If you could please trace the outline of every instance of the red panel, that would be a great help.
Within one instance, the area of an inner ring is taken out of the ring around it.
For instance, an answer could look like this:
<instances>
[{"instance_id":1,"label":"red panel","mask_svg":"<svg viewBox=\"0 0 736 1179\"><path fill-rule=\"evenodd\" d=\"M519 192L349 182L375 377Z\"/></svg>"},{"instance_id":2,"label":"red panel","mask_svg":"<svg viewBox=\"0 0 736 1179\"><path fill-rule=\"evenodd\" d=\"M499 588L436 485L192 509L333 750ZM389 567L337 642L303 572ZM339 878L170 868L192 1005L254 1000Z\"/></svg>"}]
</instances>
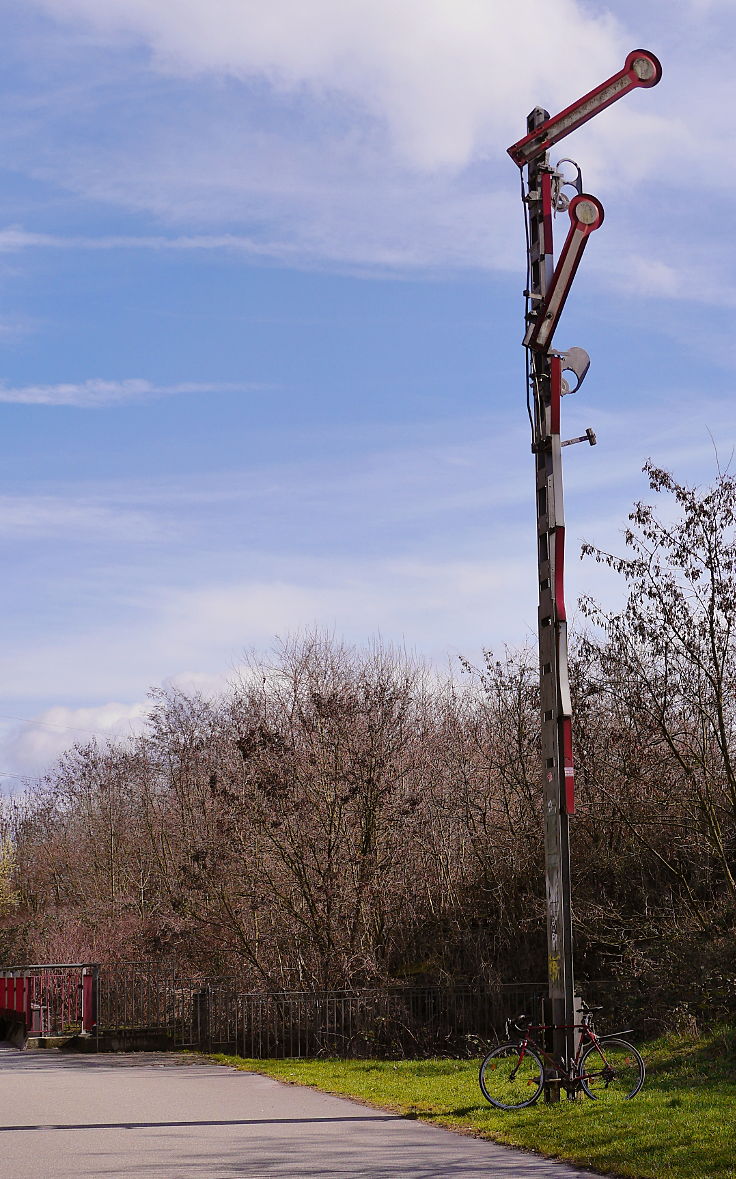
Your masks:
<instances>
[{"instance_id":1,"label":"red panel","mask_svg":"<svg viewBox=\"0 0 736 1179\"><path fill-rule=\"evenodd\" d=\"M555 598L555 612L557 622L566 622L566 612L564 592L565 531L563 525L556 528L554 536L555 554L554 592Z\"/></svg>"},{"instance_id":2,"label":"red panel","mask_svg":"<svg viewBox=\"0 0 736 1179\"><path fill-rule=\"evenodd\" d=\"M543 244L543 252L545 259L549 259L550 275L553 264L552 258L553 254L553 216L551 174L545 171L541 176L541 197L544 239Z\"/></svg>"},{"instance_id":3,"label":"red panel","mask_svg":"<svg viewBox=\"0 0 736 1179\"><path fill-rule=\"evenodd\" d=\"M94 976L91 972L83 975L82 986L83 986L82 997L82 1030L85 1032L91 1032L96 1023L94 1007Z\"/></svg>"}]
</instances>

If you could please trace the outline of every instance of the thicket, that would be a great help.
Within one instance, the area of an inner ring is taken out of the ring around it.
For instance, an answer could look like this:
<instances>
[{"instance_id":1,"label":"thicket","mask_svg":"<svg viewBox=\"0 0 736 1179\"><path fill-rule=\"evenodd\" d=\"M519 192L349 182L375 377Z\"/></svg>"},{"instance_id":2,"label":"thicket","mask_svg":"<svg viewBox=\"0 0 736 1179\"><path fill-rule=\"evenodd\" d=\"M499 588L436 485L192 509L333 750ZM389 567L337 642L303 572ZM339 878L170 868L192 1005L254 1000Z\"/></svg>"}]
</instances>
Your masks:
<instances>
[{"instance_id":1,"label":"thicket","mask_svg":"<svg viewBox=\"0 0 736 1179\"><path fill-rule=\"evenodd\" d=\"M536 653L515 649L444 678L404 652L377 644L361 650L316 633L285 643L269 659L252 658L229 691L216 701L170 691L153 693L147 732L131 741L75 745L27 796L6 804L0 836L0 921L3 956L44 961L152 959L175 971L236 976L244 989L328 989L393 982L477 982L543 979L546 956ZM575 715L578 809L572 828L576 970L582 977L618 979L662 1014L712 1019L736 1009L736 607L735 480L724 474L706 492L696 492L654 467L648 469L652 489L666 499L664 518L642 503L631 512L623 557L587 550L619 572L628 587L624 609L608 614L590 600L582 604L591 628L575 642L570 661Z\"/></svg>"}]
</instances>

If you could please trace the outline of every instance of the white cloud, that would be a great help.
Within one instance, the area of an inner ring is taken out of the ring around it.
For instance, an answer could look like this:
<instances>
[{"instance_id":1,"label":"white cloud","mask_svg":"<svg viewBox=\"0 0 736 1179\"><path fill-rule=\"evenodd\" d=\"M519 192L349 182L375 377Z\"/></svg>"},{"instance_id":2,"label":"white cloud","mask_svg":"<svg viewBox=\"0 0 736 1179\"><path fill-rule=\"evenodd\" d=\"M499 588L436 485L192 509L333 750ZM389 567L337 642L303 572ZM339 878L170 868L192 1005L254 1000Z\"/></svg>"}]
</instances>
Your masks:
<instances>
[{"instance_id":1,"label":"white cloud","mask_svg":"<svg viewBox=\"0 0 736 1179\"><path fill-rule=\"evenodd\" d=\"M256 256L281 257L285 260L296 251L286 243L257 241L252 238L235 234L200 234L173 236L155 235L61 235L28 231L19 225L12 225L0 230L0 253L13 253L30 248L73 250L100 250L137 249L157 251L203 251L220 250Z\"/></svg>"},{"instance_id":2,"label":"white cloud","mask_svg":"<svg viewBox=\"0 0 736 1179\"><path fill-rule=\"evenodd\" d=\"M17 700L38 701L41 692L46 700L82 701L109 698L110 694L137 699L151 686L170 676L175 684L186 687L194 675L205 676L204 682L237 668L246 649L270 647L274 637L318 625L357 642L377 633L442 658L448 650L477 650L481 643L501 642L508 637L508 617L522 618L522 638L534 624L533 582L526 561L515 550L529 548L520 538L499 557L448 561L400 558L394 560L326 559L271 561L272 574L186 588L163 588L140 595L137 614L107 621L103 610L81 629L7 646L0 656L0 673Z\"/></svg>"},{"instance_id":3,"label":"white cloud","mask_svg":"<svg viewBox=\"0 0 736 1179\"><path fill-rule=\"evenodd\" d=\"M163 527L151 515L116 504L89 498L38 496L0 496L0 538L31 541L64 539L144 542L159 538L163 533Z\"/></svg>"},{"instance_id":4,"label":"white cloud","mask_svg":"<svg viewBox=\"0 0 736 1179\"><path fill-rule=\"evenodd\" d=\"M139 377L116 381L97 379L90 379L83 382L9 387L0 382L0 402L31 405L64 406L83 408L100 408L145 399L185 394L239 392L249 392L263 387L256 384L217 382L184 382L168 385L155 384Z\"/></svg>"},{"instance_id":5,"label":"white cloud","mask_svg":"<svg viewBox=\"0 0 736 1179\"><path fill-rule=\"evenodd\" d=\"M102 141L80 141L74 124L61 115L64 149L45 142L23 165L39 180L51 180L96 201L119 205L175 224L245 226L245 233L64 240L13 228L0 241L9 250L21 244L73 248L227 249L292 264L413 272L421 268L520 271L522 232L514 167L504 149L523 133L527 111L541 100L555 110L620 68L632 43L611 14L595 14L576 0L530 0L522 6L507 0L277 0L267 5L249 0L35 0L63 25L94 30L96 45L105 40L118 67L141 44L149 49L149 82L144 82L139 53L128 87L119 77L126 118L104 86L89 94L107 128ZM593 170L622 184L638 184L676 148L676 121L653 114L650 99L636 94L630 109L606 111L603 150L594 151ZM96 78L100 68L91 57L85 61Z\"/></svg>"},{"instance_id":6,"label":"white cloud","mask_svg":"<svg viewBox=\"0 0 736 1179\"><path fill-rule=\"evenodd\" d=\"M223 250L299 266L323 265L355 273L463 268L520 272L523 248L514 168L504 150L522 132L527 111L539 101L557 110L618 69L648 23L635 4L612 12L573 0L350 0L117 0L33 0L58 21L57 42L67 35L89 92L64 93L33 119L48 126L37 138L5 132L6 150L19 169L93 199L181 225L215 231L174 235L52 235L11 227L0 233L0 251L31 247L100 249ZM690 196L732 184L723 146L731 104L722 97L729 73L727 11L716 8L702 21L657 5L668 26L660 34L665 79L655 92L637 92L576 133L569 150L583 162L587 188L639 209L639 227L650 233L668 266L691 238ZM618 213L604 230L614 255L632 248ZM657 281L636 288L643 297L670 297L662 271ZM695 188L692 166L672 168L672 159L698 160ZM709 303L717 283L697 285ZM699 65L704 56L717 64L706 72ZM702 218L699 236L713 236ZM660 213L664 193L671 207Z\"/></svg>"},{"instance_id":7,"label":"white cloud","mask_svg":"<svg viewBox=\"0 0 736 1179\"><path fill-rule=\"evenodd\" d=\"M114 570L115 592L79 626L68 625L64 633L6 643L0 657L0 679L38 710L35 724L12 728L0 753L0 766L20 774L40 773L64 747L95 732L126 735L129 723L144 715L145 704L40 708L37 699L77 701L142 700L148 687L162 681L180 689L215 696L238 671L244 651L269 649L274 638L318 626L350 641L365 642L371 634L418 649L442 665L459 652L475 659L481 646L533 640L536 616L533 544L528 502L526 526L518 520L518 501L528 501L530 467L498 505L504 521L479 534L471 529L464 539L465 556L427 545L367 561L363 554L297 557L293 552L254 554L227 580L221 570L191 586L142 584L133 587ZM712 449L703 421L709 422L725 439L730 410L725 402L692 404L690 414L673 411L669 428L663 429L660 407L648 405L627 413L581 404L576 414L591 413L602 442L594 451L580 447L566 455L568 534L568 608L572 615L578 595L586 591L615 604L621 592L610 572L577 560L582 537L618 552L622 547L621 531L633 496L647 498L646 484L639 472L648 447L662 463L674 463L685 478L708 478L713 471ZM130 595L122 615L118 612L121 596ZM282 489L289 499L295 490L290 484Z\"/></svg>"},{"instance_id":8,"label":"white cloud","mask_svg":"<svg viewBox=\"0 0 736 1179\"><path fill-rule=\"evenodd\" d=\"M17 317L0 317L0 337L6 338L21 337L30 333L34 330L34 325L30 322Z\"/></svg>"},{"instance_id":9,"label":"white cloud","mask_svg":"<svg viewBox=\"0 0 736 1179\"><path fill-rule=\"evenodd\" d=\"M108 741L121 741L138 736L146 731L151 705L149 698L128 703L114 701L76 708L56 703L27 718L0 714L0 792L14 792L25 779L33 780L41 776L73 745L84 745L95 740L104 745ZM214 700L225 691L232 679L232 673L210 674L202 672L186 671L164 680L162 686L188 694L196 694Z\"/></svg>"},{"instance_id":10,"label":"white cloud","mask_svg":"<svg viewBox=\"0 0 736 1179\"><path fill-rule=\"evenodd\" d=\"M387 125L396 154L418 168L461 167L496 143L498 132L509 136L540 93L561 104L570 85L560 62L574 60L581 93L618 69L628 48L621 28L610 13L595 14L575 0L527 0L523 6L511 0L326 0L212 0L58 0L36 0L59 21L82 21L113 41L122 37L141 41L149 47L157 70L187 76L199 74L264 79L278 92L330 99L339 94Z\"/></svg>"},{"instance_id":11,"label":"white cloud","mask_svg":"<svg viewBox=\"0 0 736 1179\"><path fill-rule=\"evenodd\" d=\"M145 702L129 704L111 702L100 705L77 708L55 705L24 721L8 717L1 717L3 731L0 735L0 763L3 771L7 771L14 776L40 776L67 749L76 744L85 744L95 739L126 738L141 732L144 728L150 705Z\"/></svg>"},{"instance_id":12,"label":"white cloud","mask_svg":"<svg viewBox=\"0 0 736 1179\"><path fill-rule=\"evenodd\" d=\"M300 267L326 264L353 273L406 272L435 267L518 270L522 225L514 179L504 192L455 183L443 174L419 182L414 174L389 175L379 152L373 149L357 157L342 151L333 163L329 185L317 178L331 149L330 144L315 145L311 153L298 148L298 165L286 190L278 179L294 145L275 138L255 145L242 129L215 143L209 142L205 128L187 129L192 141L168 146L172 157L164 166L159 155L139 143L107 153L104 164L72 149L43 174L92 200L128 207L170 221L216 222L245 219L259 225L261 236L227 233L124 235L69 235L38 233L14 224L0 230L0 253L13 254L27 249L77 251L143 250L156 252L223 253ZM233 176L237 159L248 158L248 174ZM510 226L511 232L498 233L498 225Z\"/></svg>"}]
</instances>

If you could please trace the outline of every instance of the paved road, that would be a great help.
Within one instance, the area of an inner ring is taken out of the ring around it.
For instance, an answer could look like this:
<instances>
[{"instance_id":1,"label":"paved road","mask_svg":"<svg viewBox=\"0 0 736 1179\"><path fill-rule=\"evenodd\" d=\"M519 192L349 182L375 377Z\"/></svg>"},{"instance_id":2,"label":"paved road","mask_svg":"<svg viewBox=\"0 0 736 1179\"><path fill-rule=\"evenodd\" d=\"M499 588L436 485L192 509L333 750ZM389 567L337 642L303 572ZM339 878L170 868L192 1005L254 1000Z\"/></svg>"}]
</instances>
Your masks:
<instances>
[{"instance_id":1,"label":"paved road","mask_svg":"<svg viewBox=\"0 0 736 1179\"><path fill-rule=\"evenodd\" d=\"M332 1179L339 1176L432 1179L590 1179L590 1173L372 1109L300 1087L287 1086L268 1078L169 1054L65 1056L57 1052L0 1050L0 1175L5 1179L64 1179L79 1176L152 1176L179 1179L196 1176L260 1179Z\"/></svg>"}]
</instances>

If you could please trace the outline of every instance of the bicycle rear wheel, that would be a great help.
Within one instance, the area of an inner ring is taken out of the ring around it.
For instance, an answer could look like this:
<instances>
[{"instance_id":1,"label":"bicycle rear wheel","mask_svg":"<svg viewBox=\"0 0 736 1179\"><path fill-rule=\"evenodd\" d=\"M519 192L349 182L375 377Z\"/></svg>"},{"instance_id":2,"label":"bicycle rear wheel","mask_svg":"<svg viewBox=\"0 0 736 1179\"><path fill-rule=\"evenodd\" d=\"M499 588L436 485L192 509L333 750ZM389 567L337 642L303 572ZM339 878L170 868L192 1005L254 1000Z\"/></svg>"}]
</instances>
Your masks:
<instances>
[{"instance_id":1,"label":"bicycle rear wheel","mask_svg":"<svg viewBox=\"0 0 736 1179\"><path fill-rule=\"evenodd\" d=\"M480 1066L479 1077L480 1089L488 1102L499 1109L514 1110L532 1105L540 1096L543 1086L544 1072L541 1060L534 1052L527 1048L523 1053L519 1045L510 1043L496 1048L487 1055Z\"/></svg>"},{"instance_id":2,"label":"bicycle rear wheel","mask_svg":"<svg viewBox=\"0 0 736 1179\"><path fill-rule=\"evenodd\" d=\"M581 1059L579 1079L583 1089L588 1097L612 1104L635 1097L642 1087L645 1077L645 1065L636 1048L623 1039L612 1037L602 1039L599 1044L593 1044L586 1050Z\"/></svg>"}]
</instances>

